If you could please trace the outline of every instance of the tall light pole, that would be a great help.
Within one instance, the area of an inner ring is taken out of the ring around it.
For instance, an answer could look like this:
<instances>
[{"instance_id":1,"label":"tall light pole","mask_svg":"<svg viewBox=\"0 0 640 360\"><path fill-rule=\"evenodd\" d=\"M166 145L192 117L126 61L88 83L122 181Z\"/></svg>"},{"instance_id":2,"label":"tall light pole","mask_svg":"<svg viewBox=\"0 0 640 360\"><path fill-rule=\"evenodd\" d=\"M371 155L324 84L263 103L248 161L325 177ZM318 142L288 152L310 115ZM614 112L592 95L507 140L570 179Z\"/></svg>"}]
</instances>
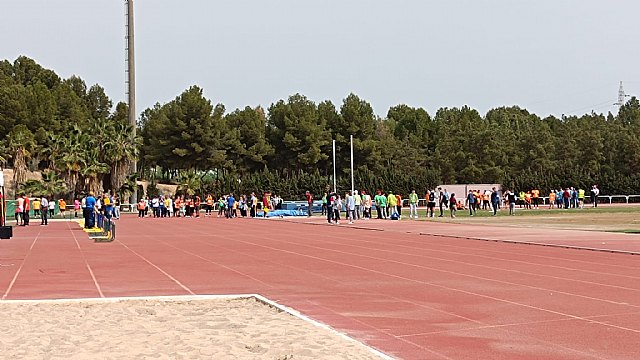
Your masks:
<instances>
[{"instance_id":1,"label":"tall light pole","mask_svg":"<svg viewBox=\"0 0 640 360\"><path fill-rule=\"evenodd\" d=\"M353 135L350 135L350 142L351 162L351 170L351 194L354 194L354 189L355 191L354 184L354 158L353 139Z\"/></svg>"},{"instance_id":2,"label":"tall light pole","mask_svg":"<svg viewBox=\"0 0 640 360\"><path fill-rule=\"evenodd\" d=\"M129 112L128 114L129 122L132 128L131 137L135 141L137 124L136 107L136 102L135 98L136 94L135 81L135 52L134 29L134 0L125 0L126 4L126 28L127 32L126 39L126 61L128 106ZM134 187L131 199L132 204L137 204L137 183ZM131 173L137 172L137 158L134 158L131 168Z\"/></svg>"},{"instance_id":3,"label":"tall light pole","mask_svg":"<svg viewBox=\"0 0 640 360\"><path fill-rule=\"evenodd\" d=\"M334 193L337 193L337 189L336 170L336 140L333 140L333 177Z\"/></svg>"}]
</instances>

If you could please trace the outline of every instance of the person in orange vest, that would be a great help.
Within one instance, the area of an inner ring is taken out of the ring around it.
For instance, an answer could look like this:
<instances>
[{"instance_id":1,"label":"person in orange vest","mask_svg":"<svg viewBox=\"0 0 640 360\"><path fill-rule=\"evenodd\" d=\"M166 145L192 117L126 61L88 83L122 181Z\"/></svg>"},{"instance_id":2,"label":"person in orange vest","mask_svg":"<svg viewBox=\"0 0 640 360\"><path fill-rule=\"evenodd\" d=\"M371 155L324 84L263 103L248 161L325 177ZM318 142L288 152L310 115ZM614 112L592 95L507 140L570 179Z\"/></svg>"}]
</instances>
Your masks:
<instances>
[{"instance_id":1,"label":"person in orange vest","mask_svg":"<svg viewBox=\"0 0 640 360\"><path fill-rule=\"evenodd\" d=\"M491 192L487 190L486 190L481 194L482 200L482 209L485 210L490 210L489 199L490 201L490 196Z\"/></svg>"},{"instance_id":2,"label":"person in orange vest","mask_svg":"<svg viewBox=\"0 0 640 360\"><path fill-rule=\"evenodd\" d=\"M210 216L213 208L213 196L210 194L208 194L206 198L206 205L205 216Z\"/></svg>"},{"instance_id":3,"label":"person in orange vest","mask_svg":"<svg viewBox=\"0 0 640 360\"><path fill-rule=\"evenodd\" d=\"M536 209L540 208L539 207L539 201L540 191L536 189L532 189L534 190L531 190L531 194L533 202L533 207Z\"/></svg>"},{"instance_id":4,"label":"person in orange vest","mask_svg":"<svg viewBox=\"0 0 640 360\"><path fill-rule=\"evenodd\" d=\"M142 197L137 204L138 216L140 218L144 218L145 214L145 210L147 205L147 203Z\"/></svg>"},{"instance_id":5,"label":"person in orange vest","mask_svg":"<svg viewBox=\"0 0 640 360\"><path fill-rule=\"evenodd\" d=\"M532 195L530 191L528 191L525 195L525 209L531 209Z\"/></svg>"},{"instance_id":6,"label":"person in orange vest","mask_svg":"<svg viewBox=\"0 0 640 360\"><path fill-rule=\"evenodd\" d=\"M65 217L66 213L66 207L67 205L65 200L63 199L59 199L58 202L59 206L59 210L63 218Z\"/></svg>"},{"instance_id":7,"label":"person in orange vest","mask_svg":"<svg viewBox=\"0 0 640 360\"><path fill-rule=\"evenodd\" d=\"M553 209L553 208L556 203L556 192L552 189L549 194L549 209Z\"/></svg>"}]
</instances>

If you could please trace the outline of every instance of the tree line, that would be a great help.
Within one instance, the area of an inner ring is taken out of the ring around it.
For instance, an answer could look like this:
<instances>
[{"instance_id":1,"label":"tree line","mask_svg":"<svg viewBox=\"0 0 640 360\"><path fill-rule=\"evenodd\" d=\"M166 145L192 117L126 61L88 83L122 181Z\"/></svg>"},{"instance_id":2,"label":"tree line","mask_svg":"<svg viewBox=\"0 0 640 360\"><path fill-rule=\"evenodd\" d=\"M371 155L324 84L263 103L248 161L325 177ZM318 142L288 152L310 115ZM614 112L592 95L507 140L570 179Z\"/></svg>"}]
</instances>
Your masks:
<instances>
[{"instance_id":1,"label":"tree line","mask_svg":"<svg viewBox=\"0 0 640 360\"><path fill-rule=\"evenodd\" d=\"M0 161L13 168L17 193L29 193L33 195L62 196L72 198L77 194L89 191L99 192L103 189L126 190L131 191L131 181L128 177L131 161L136 158L139 140L131 138L131 128L128 124L128 106L124 103L119 103L115 106L99 84L88 87L80 77L72 76L67 79L60 78L54 71L44 68L28 57L21 56L12 63L6 60L0 62L0 148ZM42 180L27 180L27 170L42 171Z\"/></svg>"},{"instance_id":2,"label":"tree line","mask_svg":"<svg viewBox=\"0 0 640 360\"><path fill-rule=\"evenodd\" d=\"M0 133L3 139L2 155L14 168L46 170L60 177L69 191L105 188L120 191L132 189L131 178L127 178L130 160L138 159L139 176L153 182L174 182L184 192L251 192L274 191L286 198L301 198L306 189L320 195L333 181L332 140L336 139L336 159L339 189L350 189L350 134L354 137L355 186L371 191L378 188L406 193L414 188L420 192L443 183L501 183L513 189L547 189L571 186L586 188L598 183L606 194L627 194L640 192L640 103L634 97L621 107L618 115L592 113L576 116L542 118L517 106L495 108L483 115L470 107L441 108L431 115L424 109L401 104L390 108L384 117L377 116L368 102L351 93L339 105L329 101L315 102L299 93L275 102L267 108L256 106L228 111L223 104L215 103L205 97L201 88L192 86L167 103L155 105L143 111L138 122L139 139L132 140L126 119L127 107L123 102L114 106L99 84L89 87L79 78L60 79L53 71L44 69L30 59L22 57L13 62L0 62Z\"/></svg>"}]
</instances>

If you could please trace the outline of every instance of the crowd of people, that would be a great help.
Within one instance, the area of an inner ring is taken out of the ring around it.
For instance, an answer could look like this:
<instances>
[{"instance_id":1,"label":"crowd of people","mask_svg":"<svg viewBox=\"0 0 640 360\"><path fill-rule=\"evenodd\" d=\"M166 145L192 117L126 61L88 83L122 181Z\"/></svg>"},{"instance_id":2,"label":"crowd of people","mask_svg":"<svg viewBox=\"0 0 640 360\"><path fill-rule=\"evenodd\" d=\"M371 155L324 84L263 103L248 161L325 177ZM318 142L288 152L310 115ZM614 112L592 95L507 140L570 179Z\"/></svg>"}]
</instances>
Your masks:
<instances>
[{"instance_id":1,"label":"crowd of people","mask_svg":"<svg viewBox=\"0 0 640 360\"><path fill-rule=\"evenodd\" d=\"M282 209L283 199L275 194L263 193L261 200L255 193L237 196L232 193L216 197L210 193L202 197L198 195L184 195L168 196L160 195L141 198L136 205L139 218L151 217L156 218L167 218L176 217L189 218L210 217L215 216L230 219L241 217L249 217L266 216L268 212Z\"/></svg>"},{"instance_id":2,"label":"crowd of people","mask_svg":"<svg viewBox=\"0 0 640 360\"><path fill-rule=\"evenodd\" d=\"M84 227L88 229L96 227L102 227L104 220L109 221L120 218L120 200L118 196L107 192L99 196L95 196L94 192L90 192L85 196L75 205L76 217L78 216L77 211L81 208L84 221Z\"/></svg>"},{"instance_id":3,"label":"crowd of people","mask_svg":"<svg viewBox=\"0 0 640 360\"><path fill-rule=\"evenodd\" d=\"M480 210L491 211L493 216L497 216L497 212L502 208L507 207L510 215L515 215L516 206L527 209L539 209L548 199L548 208L569 209L584 208L586 194L585 190L571 187L565 189L551 190L546 198L541 195L541 191L537 189L516 193L507 189L503 191L499 190L494 187L490 190L469 190L463 198L457 197L455 193L450 193L445 189L439 188L427 190L424 199L426 203L426 217L443 217L448 209L450 217L455 218L457 211L467 209L470 216L474 216ZM326 215L328 223L339 224L341 212L345 212L346 218L350 224L360 219L372 219L372 209L376 210L376 218L397 220L401 219L404 205L402 196L391 191L385 192L379 189L373 197L363 190L350 192L346 192L343 199L342 194L332 193L324 193L322 200L322 215ZM409 219L418 219L418 207L421 200L414 189L408 196L409 214ZM592 206L597 208L600 192L598 186L593 184L589 194Z\"/></svg>"},{"instance_id":4,"label":"crowd of people","mask_svg":"<svg viewBox=\"0 0 640 360\"><path fill-rule=\"evenodd\" d=\"M373 211L376 219L401 220L405 201L408 205L410 219L418 219L418 207L422 204L426 205L426 217L443 217L448 210L448 216L454 218L459 210L468 210L471 217L481 210L491 211L495 217L501 208L509 208L509 215L515 215L516 206L525 209L538 209L542 206L560 209L580 209L584 207L587 194L585 190L572 187L550 190L547 197L541 196L541 191L537 189L515 192L508 189L501 191L494 187L490 190L471 190L462 198L439 187L426 191L423 199L413 189L406 199L392 191L377 190L373 196L364 190L346 191L344 196L335 192L325 192L321 199L321 214L326 217L328 223L339 224L343 212L349 224L362 219L366 220L374 218ZM237 196L232 193L216 197L210 193L202 197L198 195L155 196L141 198L135 206L139 217L167 218L174 217L192 218L205 217L233 218L267 216L269 212L282 209L283 198L265 191L261 198L254 193ZM117 195L108 193L96 196L91 192L80 199L75 198L72 209L76 218L81 210L87 228L101 225L102 221L120 218L120 201ZM49 196L31 198L24 193L17 198L15 210L16 224L27 227L30 222L30 212L45 225L54 214L57 205L62 217L66 216L67 204L64 199L56 200ZM600 191L597 185L593 185L588 194L592 206L597 208ZM305 194L307 216L313 216L314 197L308 190Z\"/></svg>"},{"instance_id":5,"label":"crowd of people","mask_svg":"<svg viewBox=\"0 0 640 360\"><path fill-rule=\"evenodd\" d=\"M48 220L55 216L56 204L60 214L63 218L66 216L67 204L65 200L61 198L56 200L51 196L32 197L23 193L18 196L16 200L14 214L17 226L30 226L31 214L33 211L33 218L42 220L40 225L48 225Z\"/></svg>"},{"instance_id":6,"label":"crowd of people","mask_svg":"<svg viewBox=\"0 0 640 360\"><path fill-rule=\"evenodd\" d=\"M499 210L506 207L511 215L515 214L516 207L528 209L539 209L543 202L540 190L534 189L524 192L515 193L509 190L502 191L495 188L488 190L469 190L465 196L459 196L440 187L427 190L423 199L414 189L404 200L402 195L389 191L377 190L374 196L364 190L347 191L344 195L334 192L325 192L321 199L321 214L326 217L328 223L339 224L342 217L351 224L358 220L370 218L400 220L403 215L403 208L408 204L410 219L418 219L418 206L426 203L426 217L443 217L447 211L449 216L455 218L458 210L468 210L471 217L481 210L491 211L495 217ZM135 206L139 217L168 218L173 217L194 218L215 216L230 219L241 217L266 217L269 212L282 209L283 199L266 191L261 198L254 193L237 196L232 193L215 197L211 193L202 197L198 195L155 196L141 198ZM549 202L549 208L580 208L584 207L585 190L570 188L562 190L552 190L546 198ZM312 216L315 198L308 190L305 194L307 216ZM598 188L595 184L590 193L592 206L597 206Z\"/></svg>"}]
</instances>

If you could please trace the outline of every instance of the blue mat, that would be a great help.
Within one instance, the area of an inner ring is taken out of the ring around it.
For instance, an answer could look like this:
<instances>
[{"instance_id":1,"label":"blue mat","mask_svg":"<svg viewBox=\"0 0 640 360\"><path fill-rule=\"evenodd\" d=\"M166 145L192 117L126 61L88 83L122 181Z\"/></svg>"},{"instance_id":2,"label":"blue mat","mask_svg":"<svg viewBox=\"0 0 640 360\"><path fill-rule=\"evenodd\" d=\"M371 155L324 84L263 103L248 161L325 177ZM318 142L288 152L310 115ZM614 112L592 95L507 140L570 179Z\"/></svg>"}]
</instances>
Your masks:
<instances>
[{"instance_id":1,"label":"blue mat","mask_svg":"<svg viewBox=\"0 0 640 360\"><path fill-rule=\"evenodd\" d=\"M275 217L289 217L302 216L306 216L306 212L305 214L302 210L276 210L268 212L267 216L268 218ZM263 212L258 212L257 216L259 217L263 217Z\"/></svg>"}]
</instances>

